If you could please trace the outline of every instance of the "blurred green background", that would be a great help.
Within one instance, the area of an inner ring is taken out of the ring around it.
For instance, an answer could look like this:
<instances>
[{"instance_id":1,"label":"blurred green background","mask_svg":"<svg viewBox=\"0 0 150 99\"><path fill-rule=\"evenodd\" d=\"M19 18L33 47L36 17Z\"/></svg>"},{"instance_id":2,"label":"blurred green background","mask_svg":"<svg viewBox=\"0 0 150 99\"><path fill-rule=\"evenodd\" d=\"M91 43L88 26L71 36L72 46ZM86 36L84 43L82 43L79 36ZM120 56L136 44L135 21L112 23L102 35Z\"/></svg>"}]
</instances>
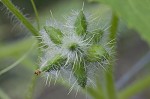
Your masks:
<instances>
[{"instance_id":1,"label":"blurred green background","mask_svg":"<svg viewBox=\"0 0 150 99\"><path fill-rule=\"evenodd\" d=\"M10 14L2 4L0 4L1 11L0 12L0 71L7 67L11 65L26 53L32 47L35 40L28 31L18 24L17 20ZM142 40L138 34L135 30L129 29L125 25L121 19L120 24L120 28L118 32L117 49L117 57L115 69L114 73L116 81L126 73L130 68L133 65L144 56L149 49L148 44ZM4 92L12 99L24 99L27 93L28 88L31 82L31 79L38 63L37 50L35 46L25 59L15 67L9 71L1 75L0 76L0 94ZM52 11L55 18L62 21L64 20L64 16L68 15L71 10L79 10L82 8L83 2L82 0L35 0L35 3L39 12L40 18L40 23L44 25L46 21L50 16L50 10ZM38 80L34 94L35 99L86 99L85 95L81 94L81 92L78 93L77 97L75 97L75 93L74 91L67 95L70 90L60 85L56 85L46 86L45 85L44 79L40 77ZM33 24L35 24L35 17L30 0L12 0L12 2L22 10L22 11ZM100 4L94 3L89 3L85 0L85 6L84 8L86 12L94 13L93 14L101 17L101 14L105 13L111 16L110 11L108 7ZM133 99L149 99L150 95L150 89L149 89L133 97ZM150 68L146 65L145 68L135 77L129 83L149 72Z\"/></svg>"}]
</instances>

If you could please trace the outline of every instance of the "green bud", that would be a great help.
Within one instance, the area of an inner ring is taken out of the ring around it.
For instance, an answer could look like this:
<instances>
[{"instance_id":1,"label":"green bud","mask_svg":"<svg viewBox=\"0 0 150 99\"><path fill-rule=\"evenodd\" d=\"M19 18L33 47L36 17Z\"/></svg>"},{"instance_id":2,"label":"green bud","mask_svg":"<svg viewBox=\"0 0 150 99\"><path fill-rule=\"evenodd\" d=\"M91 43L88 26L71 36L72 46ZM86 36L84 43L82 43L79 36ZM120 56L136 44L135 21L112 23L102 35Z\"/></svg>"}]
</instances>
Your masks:
<instances>
[{"instance_id":1,"label":"green bud","mask_svg":"<svg viewBox=\"0 0 150 99\"><path fill-rule=\"evenodd\" d=\"M71 51L75 51L78 47L78 44L74 43L70 43L72 44L68 45L68 49Z\"/></svg>"},{"instance_id":2,"label":"green bud","mask_svg":"<svg viewBox=\"0 0 150 99\"><path fill-rule=\"evenodd\" d=\"M75 26L75 30L78 36L79 35L84 35L85 34L87 29L87 25L86 18L83 12L84 11L80 11L80 13L78 15L74 25Z\"/></svg>"},{"instance_id":3,"label":"green bud","mask_svg":"<svg viewBox=\"0 0 150 99\"><path fill-rule=\"evenodd\" d=\"M52 59L49 61L48 62L46 67L45 65L42 69L42 71L49 72L47 71L56 70L60 70L60 69L63 64L65 60L65 58L64 58L59 54L57 55Z\"/></svg>"},{"instance_id":4,"label":"green bud","mask_svg":"<svg viewBox=\"0 0 150 99\"><path fill-rule=\"evenodd\" d=\"M87 77L86 70L84 66L83 62L76 62L74 65L73 72L75 77L76 77L78 84L79 85L83 88L85 88L87 81Z\"/></svg>"},{"instance_id":5,"label":"green bud","mask_svg":"<svg viewBox=\"0 0 150 99\"><path fill-rule=\"evenodd\" d=\"M101 61L107 58L108 56L108 54L106 50L100 45L95 44L95 45L90 46L88 50L87 51L87 59L92 62Z\"/></svg>"},{"instance_id":6,"label":"green bud","mask_svg":"<svg viewBox=\"0 0 150 99\"><path fill-rule=\"evenodd\" d=\"M55 28L51 26L44 26L44 28L46 32L49 36L52 42L54 42L56 44L61 44L62 42L63 33L58 29Z\"/></svg>"},{"instance_id":7,"label":"green bud","mask_svg":"<svg viewBox=\"0 0 150 99\"><path fill-rule=\"evenodd\" d=\"M101 39L104 33L104 31L102 30L96 30L92 32L92 36L93 34L94 36L92 39L93 43L99 43L99 42Z\"/></svg>"}]
</instances>

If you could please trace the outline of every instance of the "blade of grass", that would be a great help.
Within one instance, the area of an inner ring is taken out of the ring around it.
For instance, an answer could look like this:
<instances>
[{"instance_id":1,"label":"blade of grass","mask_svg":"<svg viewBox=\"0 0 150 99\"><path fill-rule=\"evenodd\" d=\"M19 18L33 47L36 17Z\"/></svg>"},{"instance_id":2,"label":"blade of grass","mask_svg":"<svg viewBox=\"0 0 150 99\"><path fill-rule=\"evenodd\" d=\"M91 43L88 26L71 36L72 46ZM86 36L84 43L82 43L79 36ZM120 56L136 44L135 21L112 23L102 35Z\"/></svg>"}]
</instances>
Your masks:
<instances>
[{"instance_id":1,"label":"blade of grass","mask_svg":"<svg viewBox=\"0 0 150 99\"><path fill-rule=\"evenodd\" d=\"M0 76L5 73L7 72L18 65L20 62L24 60L27 55L26 54L24 55L15 62L6 68L0 71Z\"/></svg>"},{"instance_id":2,"label":"blade of grass","mask_svg":"<svg viewBox=\"0 0 150 99\"><path fill-rule=\"evenodd\" d=\"M35 36L39 36L39 34L38 29L37 31L34 27L24 16L12 3L10 0L1 0L0 2L2 2L14 15L20 20L18 21L22 21L21 22L26 28L30 30L31 33Z\"/></svg>"},{"instance_id":3,"label":"blade of grass","mask_svg":"<svg viewBox=\"0 0 150 99\"><path fill-rule=\"evenodd\" d=\"M5 73L7 72L18 65L18 64L24 60L31 51L33 48L35 44L36 43L34 43L29 50L30 51L28 51L20 58L15 62L9 66L4 69L0 71L0 76Z\"/></svg>"},{"instance_id":4,"label":"blade of grass","mask_svg":"<svg viewBox=\"0 0 150 99\"><path fill-rule=\"evenodd\" d=\"M0 99L11 99L1 88L0 90Z\"/></svg>"},{"instance_id":5,"label":"blade of grass","mask_svg":"<svg viewBox=\"0 0 150 99\"><path fill-rule=\"evenodd\" d=\"M125 86L127 82L132 78L142 69L146 66L146 63L147 65L150 61L150 51L148 51L137 63L130 68L130 70L128 70L128 72L124 75L122 75L124 76L120 78L116 85L118 89L119 89L123 88L124 84Z\"/></svg>"},{"instance_id":6,"label":"blade of grass","mask_svg":"<svg viewBox=\"0 0 150 99\"><path fill-rule=\"evenodd\" d=\"M150 87L150 74L147 76L141 78L143 79L140 79L126 88L125 89L121 91L119 95L120 99L128 99L132 96L144 90L145 89Z\"/></svg>"},{"instance_id":7,"label":"blade of grass","mask_svg":"<svg viewBox=\"0 0 150 99\"><path fill-rule=\"evenodd\" d=\"M36 40L32 38L25 38L27 39L20 40L16 42L9 44L4 44L1 46L0 47L1 47L0 50L0 60L2 58L3 59L8 57L11 56L21 55L22 54L29 49L31 49L29 48L33 45L32 44L31 42L35 42Z\"/></svg>"}]
</instances>

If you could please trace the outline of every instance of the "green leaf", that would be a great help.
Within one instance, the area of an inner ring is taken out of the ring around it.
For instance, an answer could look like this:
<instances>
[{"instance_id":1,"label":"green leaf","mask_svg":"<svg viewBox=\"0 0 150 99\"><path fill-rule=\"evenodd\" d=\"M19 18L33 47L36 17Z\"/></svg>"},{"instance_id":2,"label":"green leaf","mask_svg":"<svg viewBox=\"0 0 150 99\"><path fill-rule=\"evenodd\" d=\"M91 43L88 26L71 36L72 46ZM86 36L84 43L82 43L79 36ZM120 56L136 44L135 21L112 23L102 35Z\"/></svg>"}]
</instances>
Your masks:
<instances>
[{"instance_id":1,"label":"green leaf","mask_svg":"<svg viewBox=\"0 0 150 99\"><path fill-rule=\"evenodd\" d=\"M123 19L124 22L131 28L135 29L139 32L143 39L147 41L150 45L150 23L149 25L150 19L150 0L142 0L144 1L138 0L91 0L94 1L98 1L102 3L107 4L116 12L117 16L118 16Z\"/></svg>"}]
</instances>

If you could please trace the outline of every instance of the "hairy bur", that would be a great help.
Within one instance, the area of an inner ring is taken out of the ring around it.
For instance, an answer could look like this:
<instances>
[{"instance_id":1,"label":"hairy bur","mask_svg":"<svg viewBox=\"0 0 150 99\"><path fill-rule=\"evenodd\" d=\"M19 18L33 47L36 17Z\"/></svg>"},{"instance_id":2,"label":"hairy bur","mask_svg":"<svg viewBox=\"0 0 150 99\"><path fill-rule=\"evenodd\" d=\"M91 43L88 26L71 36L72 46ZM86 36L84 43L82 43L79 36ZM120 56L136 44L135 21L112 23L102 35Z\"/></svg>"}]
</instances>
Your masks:
<instances>
[{"instance_id":1,"label":"hairy bur","mask_svg":"<svg viewBox=\"0 0 150 99\"><path fill-rule=\"evenodd\" d=\"M106 50L103 46L99 44L100 41L103 36L104 32L102 29L97 29L93 31L89 31L87 30L89 22L88 24L88 22L85 15L82 10L74 17L76 17L74 21L74 23L72 27L74 27L73 29L71 28L67 29L70 31L65 31L70 33L64 33L64 31L60 29L63 29L61 28L57 28L54 26L48 25L43 27L46 34L48 34L50 40L54 46L53 45L54 48L49 47L45 49L46 51L47 52L43 52L46 57L44 60L45 61L41 64L44 65L39 69L35 71L35 74L39 75L40 73L44 73L44 72L48 73L52 71L58 71L62 69L62 68L68 70L67 67L71 67L71 71L75 78L77 82L80 87L85 88L87 84L88 80L88 67L89 69L88 65L91 64L94 66L95 62L101 62L106 60L109 55ZM65 39L64 41L64 38L68 38L71 40L69 41ZM50 54L50 56L49 56L45 53L49 52ZM43 40L45 40L44 37Z\"/></svg>"}]
</instances>

